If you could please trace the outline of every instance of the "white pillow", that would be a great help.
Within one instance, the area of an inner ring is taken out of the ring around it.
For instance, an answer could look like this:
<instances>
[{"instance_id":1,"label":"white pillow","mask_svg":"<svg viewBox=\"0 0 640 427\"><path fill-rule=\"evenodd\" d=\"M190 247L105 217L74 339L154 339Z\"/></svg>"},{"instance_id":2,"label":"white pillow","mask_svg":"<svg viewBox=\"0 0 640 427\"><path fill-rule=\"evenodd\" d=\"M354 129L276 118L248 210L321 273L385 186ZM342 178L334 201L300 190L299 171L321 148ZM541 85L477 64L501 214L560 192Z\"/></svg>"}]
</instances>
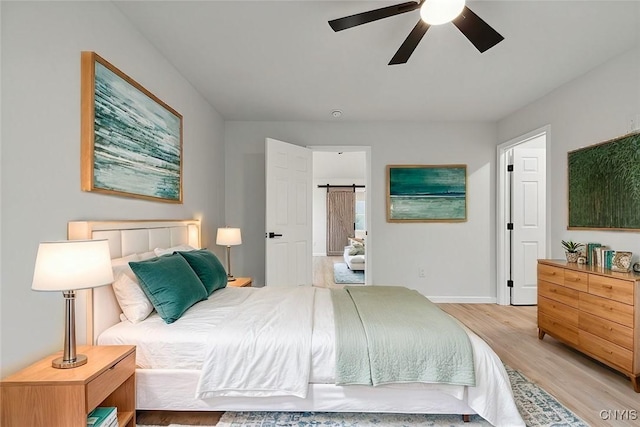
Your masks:
<instances>
[{"instance_id":1,"label":"white pillow","mask_svg":"<svg viewBox=\"0 0 640 427\"><path fill-rule=\"evenodd\" d=\"M117 300L126 318L133 323L137 323L147 318L153 310L153 306L138 283L138 280L128 264L129 261L139 261L140 257L136 253L126 257L112 261L113 266L114 281L112 285Z\"/></svg>"},{"instance_id":2,"label":"white pillow","mask_svg":"<svg viewBox=\"0 0 640 427\"><path fill-rule=\"evenodd\" d=\"M137 254L139 258L138 261L143 261L151 259L157 257L154 251L148 251L150 252L139 253Z\"/></svg>"},{"instance_id":3,"label":"white pillow","mask_svg":"<svg viewBox=\"0 0 640 427\"><path fill-rule=\"evenodd\" d=\"M184 244L186 245L180 245L169 248L163 249L165 248L155 248L154 251L155 255L159 257L164 255L171 254L176 251L192 251L196 249L189 245Z\"/></svg>"}]
</instances>

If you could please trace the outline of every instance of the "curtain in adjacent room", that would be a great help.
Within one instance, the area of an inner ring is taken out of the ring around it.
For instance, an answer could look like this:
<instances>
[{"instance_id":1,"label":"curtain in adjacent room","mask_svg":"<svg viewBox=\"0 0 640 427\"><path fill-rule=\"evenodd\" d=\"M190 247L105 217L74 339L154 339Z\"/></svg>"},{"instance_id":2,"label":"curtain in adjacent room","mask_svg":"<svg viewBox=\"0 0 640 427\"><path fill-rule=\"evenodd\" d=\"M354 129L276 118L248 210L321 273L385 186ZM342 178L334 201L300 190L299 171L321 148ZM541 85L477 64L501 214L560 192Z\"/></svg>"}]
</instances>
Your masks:
<instances>
[{"instance_id":1,"label":"curtain in adjacent room","mask_svg":"<svg viewBox=\"0 0 640 427\"><path fill-rule=\"evenodd\" d=\"M348 245L348 237L354 237L355 205L355 194L353 189L337 188L329 188L327 194L327 201L326 205L327 209L327 256L338 256L343 254L345 245Z\"/></svg>"}]
</instances>

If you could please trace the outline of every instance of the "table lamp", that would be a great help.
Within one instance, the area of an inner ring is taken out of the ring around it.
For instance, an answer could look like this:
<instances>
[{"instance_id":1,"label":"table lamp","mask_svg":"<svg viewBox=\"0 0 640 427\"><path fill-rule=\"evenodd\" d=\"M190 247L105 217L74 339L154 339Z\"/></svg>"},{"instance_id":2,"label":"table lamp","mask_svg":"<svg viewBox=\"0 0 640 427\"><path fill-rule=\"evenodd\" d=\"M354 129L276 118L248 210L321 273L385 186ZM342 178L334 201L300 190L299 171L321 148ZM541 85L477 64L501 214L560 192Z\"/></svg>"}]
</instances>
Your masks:
<instances>
[{"instance_id":1,"label":"table lamp","mask_svg":"<svg viewBox=\"0 0 640 427\"><path fill-rule=\"evenodd\" d=\"M231 274L230 251L230 247L236 245L240 245L242 242L241 236L241 232L239 228L234 228L226 227L224 228L218 228L217 233L216 244L226 246L227 250L226 257L227 255L227 277L228 281L233 281L237 279Z\"/></svg>"},{"instance_id":2,"label":"table lamp","mask_svg":"<svg viewBox=\"0 0 640 427\"><path fill-rule=\"evenodd\" d=\"M63 356L52 361L52 367L57 368L74 368L87 363L87 356L80 354L76 354L75 327L75 290L92 288L109 284L113 282L113 277L108 240L74 240L70 241L44 242L40 243L37 254L32 285L32 290L39 291L62 291L65 301L65 330Z\"/></svg>"}]
</instances>

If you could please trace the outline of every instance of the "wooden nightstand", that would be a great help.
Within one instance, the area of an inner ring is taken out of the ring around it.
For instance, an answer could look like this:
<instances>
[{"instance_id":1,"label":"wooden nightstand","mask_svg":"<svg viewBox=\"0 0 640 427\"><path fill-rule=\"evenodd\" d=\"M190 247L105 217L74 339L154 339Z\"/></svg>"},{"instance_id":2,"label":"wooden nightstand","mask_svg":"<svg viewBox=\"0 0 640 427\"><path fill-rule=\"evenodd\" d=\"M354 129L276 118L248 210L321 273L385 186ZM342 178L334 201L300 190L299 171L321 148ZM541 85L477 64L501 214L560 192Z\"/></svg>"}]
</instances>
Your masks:
<instances>
[{"instance_id":1,"label":"wooden nightstand","mask_svg":"<svg viewBox=\"0 0 640 427\"><path fill-rule=\"evenodd\" d=\"M228 282L227 286L236 287L251 287L252 283L252 279L248 277L236 277L236 280Z\"/></svg>"},{"instance_id":2,"label":"wooden nightstand","mask_svg":"<svg viewBox=\"0 0 640 427\"><path fill-rule=\"evenodd\" d=\"M88 364L70 369L56 369L51 366L51 361L62 353L52 355L4 379L0 384L0 402L2 409L0 424L4 427L41 427L86 427L88 413L98 406L117 406L119 427L135 427L135 405L136 401L135 386L135 346L79 346L76 353L88 356Z\"/></svg>"}]
</instances>

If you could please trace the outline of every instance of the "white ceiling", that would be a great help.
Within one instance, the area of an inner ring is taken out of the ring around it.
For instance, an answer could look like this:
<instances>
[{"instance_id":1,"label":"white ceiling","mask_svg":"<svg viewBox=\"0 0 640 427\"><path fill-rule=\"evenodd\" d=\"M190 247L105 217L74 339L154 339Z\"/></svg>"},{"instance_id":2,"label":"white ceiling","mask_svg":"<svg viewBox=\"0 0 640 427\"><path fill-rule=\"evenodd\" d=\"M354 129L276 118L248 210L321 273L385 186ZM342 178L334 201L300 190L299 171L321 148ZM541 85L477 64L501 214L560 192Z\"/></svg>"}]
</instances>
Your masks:
<instances>
[{"instance_id":1,"label":"white ceiling","mask_svg":"<svg viewBox=\"0 0 640 427\"><path fill-rule=\"evenodd\" d=\"M559 1L483 0L466 2L471 9L504 36L505 40L483 54L479 53L452 23L431 27L406 65L387 66L388 62L419 19L418 10L335 33L327 25L328 20L407 1L135 1L115 2L118 8L197 89L226 120L313 121L337 120L330 115L333 109L344 111L341 121L496 121L610 59L640 45L640 1Z\"/></svg>"}]
</instances>

